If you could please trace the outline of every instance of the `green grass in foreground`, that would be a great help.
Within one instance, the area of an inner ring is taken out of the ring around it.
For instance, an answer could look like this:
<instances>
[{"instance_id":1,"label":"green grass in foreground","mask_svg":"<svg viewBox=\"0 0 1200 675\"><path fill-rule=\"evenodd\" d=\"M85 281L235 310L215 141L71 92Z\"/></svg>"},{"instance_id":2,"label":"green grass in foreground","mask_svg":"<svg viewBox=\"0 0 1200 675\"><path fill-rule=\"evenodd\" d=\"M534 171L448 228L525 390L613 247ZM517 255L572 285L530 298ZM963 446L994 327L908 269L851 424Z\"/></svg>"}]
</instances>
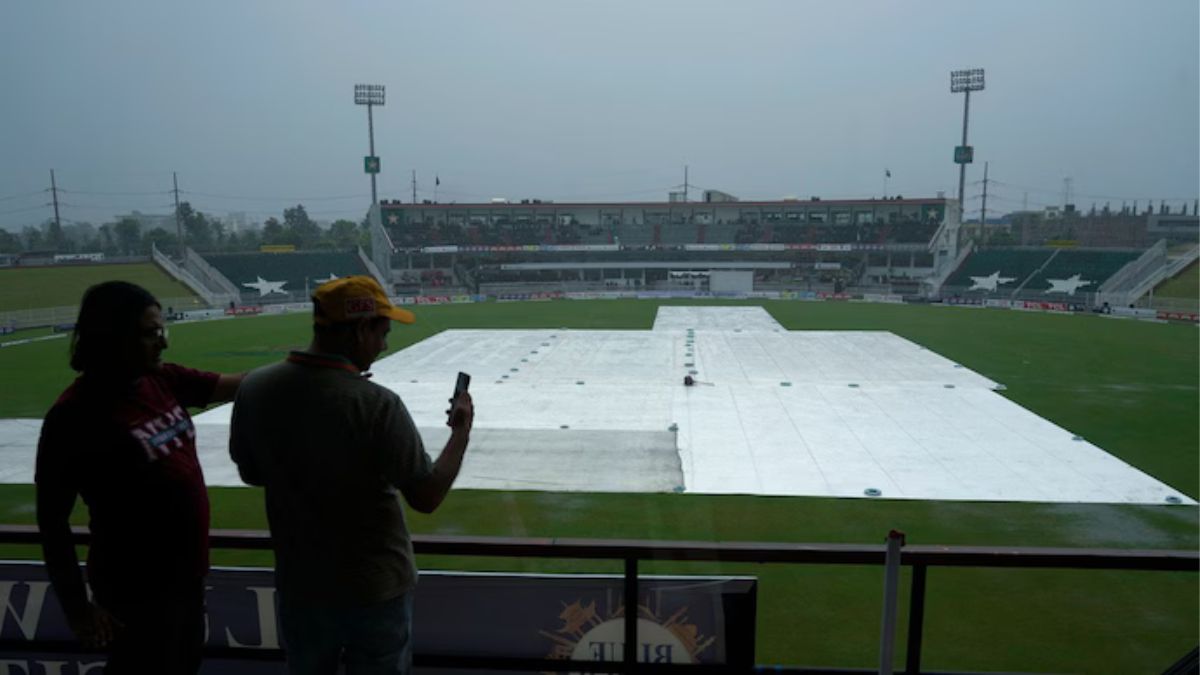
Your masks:
<instances>
[{"instance_id":1,"label":"green grass in foreground","mask_svg":"<svg viewBox=\"0 0 1200 675\"><path fill-rule=\"evenodd\" d=\"M53 307L78 306L83 293L89 286L109 280L123 280L138 284L160 298L195 298L195 294L184 285L170 277L152 263L124 264L80 265L0 269L0 312Z\"/></svg>"},{"instance_id":2,"label":"green grass in foreground","mask_svg":"<svg viewBox=\"0 0 1200 675\"><path fill-rule=\"evenodd\" d=\"M1008 386L1007 396L1193 497L1197 495L1198 377L1197 328L1108 319L958 308L766 301L763 305L789 329L891 330ZM414 532L519 536L881 543L888 528L904 529L913 544L1195 549L1200 542L1196 507L887 501L658 494L581 494L457 491L435 516L409 515ZM1110 673L1162 670L1194 645L1200 626L1197 575L1082 571L933 569L929 576L924 664L931 669L1026 670ZM648 572L751 574L759 577L758 662L868 667L874 666L883 573L877 568L653 563ZM554 327L648 329L659 303L644 300L420 307L418 324L392 331L393 351L447 328ZM274 360L307 340L308 318L294 315L173 326L170 358L191 366L238 371ZM40 416L71 376L65 365L65 342L51 341L0 351L0 369L8 385L0 390L0 416ZM257 489L213 488L213 527L265 529L267 523ZM425 558L424 568L565 571L619 571L613 566L562 561ZM32 523L32 489L28 486L1 486L0 522ZM269 553L217 552L218 564L270 564ZM9 551L10 556L37 556L27 549Z\"/></svg>"}]
</instances>

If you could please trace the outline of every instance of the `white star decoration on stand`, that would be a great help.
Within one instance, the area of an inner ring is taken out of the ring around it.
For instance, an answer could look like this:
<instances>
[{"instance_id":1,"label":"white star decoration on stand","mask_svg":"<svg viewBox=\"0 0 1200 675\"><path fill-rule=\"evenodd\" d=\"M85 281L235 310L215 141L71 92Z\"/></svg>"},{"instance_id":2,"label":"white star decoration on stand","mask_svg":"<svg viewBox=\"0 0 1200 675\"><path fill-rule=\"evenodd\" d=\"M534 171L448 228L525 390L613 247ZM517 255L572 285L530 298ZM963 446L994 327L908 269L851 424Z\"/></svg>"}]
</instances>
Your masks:
<instances>
[{"instance_id":1,"label":"white star decoration on stand","mask_svg":"<svg viewBox=\"0 0 1200 675\"><path fill-rule=\"evenodd\" d=\"M997 271L988 276L974 277L976 276L968 277L972 280L973 284L968 290L973 290L996 291L999 284L1006 284L1016 280L1014 278L1000 277L1000 272Z\"/></svg>"},{"instance_id":2,"label":"white star decoration on stand","mask_svg":"<svg viewBox=\"0 0 1200 675\"><path fill-rule=\"evenodd\" d=\"M1084 286L1093 284L1095 282L1088 280L1081 280L1081 274L1078 273L1066 279L1046 279L1052 286L1044 292L1047 293L1065 293L1069 295L1074 295L1078 289Z\"/></svg>"},{"instance_id":3,"label":"white star decoration on stand","mask_svg":"<svg viewBox=\"0 0 1200 675\"><path fill-rule=\"evenodd\" d=\"M284 287L287 281L270 281L264 280L261 276L257 276L257 281L241 284L245 287L252 288L259 291L261 297L265 296L272 293L277 293L286 294Z\"/></svg>"}]
</instances>

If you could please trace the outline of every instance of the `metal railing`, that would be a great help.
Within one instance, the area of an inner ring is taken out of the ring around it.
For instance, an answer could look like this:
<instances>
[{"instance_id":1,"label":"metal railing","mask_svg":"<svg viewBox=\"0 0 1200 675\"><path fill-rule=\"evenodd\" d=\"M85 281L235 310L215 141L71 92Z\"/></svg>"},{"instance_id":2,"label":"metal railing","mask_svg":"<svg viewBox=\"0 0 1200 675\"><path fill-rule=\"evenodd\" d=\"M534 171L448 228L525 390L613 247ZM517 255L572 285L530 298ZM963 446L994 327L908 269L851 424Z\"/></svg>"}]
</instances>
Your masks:
<instances>
[{"instance_id":1,"label":"metal railing","mask_svg":"<svg viewBox=\"0 0 1200 675\"><path fill-rule=\"evenodd\" d=\"M886 545L788 543L607 540L563 538L523 538L413 535L414 552L421 555L594 560L619 560L624 562L624 607L637 607L640 561L751 563L884 566L886 558ZM1200 573L1200 552L1193 550L1140 550L913 545L902 548L899 565L912 567L904 674L921 673L927 571L929 567L1121 570ZM506 670L535 670L555 672L664 673L717 673L756 672L757 666L637 664L635 649L625 649L623 661L592 662L527 658L416 654L416 666ZM268 531L213 530L209 540L213 549L248 550L271 550ZM36 526L0 525L0 544L39 544L40 536ZM776 673L842 673L875 672L867 669L770 667ZM249 659L282 658L281 654L269 656L256 649L224 648L209 652ZM636 644L637 612L624 612L624 644ZM75 527L72 532L75 544L87 544L90 536L85 528ZM18 643L1 646L11 649L22 647ZM36 647L26 642L25 651Z\"/></svg>"}]
</instances>

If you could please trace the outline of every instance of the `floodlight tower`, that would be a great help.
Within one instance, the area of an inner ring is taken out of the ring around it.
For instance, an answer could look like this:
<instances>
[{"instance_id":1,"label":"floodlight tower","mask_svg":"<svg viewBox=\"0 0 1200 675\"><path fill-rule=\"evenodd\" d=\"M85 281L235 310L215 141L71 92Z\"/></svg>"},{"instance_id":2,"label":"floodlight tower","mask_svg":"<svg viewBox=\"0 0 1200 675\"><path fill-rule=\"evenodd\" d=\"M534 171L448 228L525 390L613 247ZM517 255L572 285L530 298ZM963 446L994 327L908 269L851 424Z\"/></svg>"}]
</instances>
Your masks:
<instances>
[{"instance_id":1,"label":"floodlight tower","mask_svg":"<svg viewBox=\"0 0 1200 675\"><path fill-rule=\"evenodd\" d=\"M964 110L962 140L962 144L955 149L954 162L960 165L960 174L958 190L959 212L959 219L960 225L964 220L964 200L965 166L973 161L973 148L967 144L970 92L975 91L982 91L984 87L984 70L981 68L957 70L951 72L951 93L964 92Z\"/></svg>"},{"instance_id":2,"label":"floodlight tower","mask_svg":"<svg viewBox=\"0 0 1200 675\"><path fill-rule=\"evenodd\" d=\"M380 160L375 154L373 135L373 105L383 106L385 101L385 87L381 85L374 85L356 84L354 88L354 98L355 104L367 106L368 114L369 144L369 155L364 158L364 171L371 176L371 188L372 204L377 206L376 177L380 170Z\"/></svg>"}]
</instances>

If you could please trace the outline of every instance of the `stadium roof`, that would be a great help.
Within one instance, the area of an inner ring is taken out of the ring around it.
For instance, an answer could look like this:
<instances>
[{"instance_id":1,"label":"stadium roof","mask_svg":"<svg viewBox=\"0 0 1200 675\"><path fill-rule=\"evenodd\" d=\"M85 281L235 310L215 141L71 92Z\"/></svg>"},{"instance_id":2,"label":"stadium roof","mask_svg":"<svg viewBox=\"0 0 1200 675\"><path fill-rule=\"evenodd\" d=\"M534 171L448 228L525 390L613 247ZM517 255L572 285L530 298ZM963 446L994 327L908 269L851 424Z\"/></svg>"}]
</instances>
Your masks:
<instances>
[{"instance_id":1,"label":"stadium roof","mask_svg":"<svg viewBox=\"0 0 1200 675\"><path fill-rule=\"evenodd\" d=\"M493 208L648 208L709 207L759 207L842 206L915 205L944 204L950 200L946 198L917 198L911 199L808 200L746 201L705 202L694 201L682 202L562 202L544 201L537 203L508 202L456 203L403 203L397 200L381 202L381 208L406 208L447 209L470 208L484 209Z\"/></svg>"}]
</instances>

